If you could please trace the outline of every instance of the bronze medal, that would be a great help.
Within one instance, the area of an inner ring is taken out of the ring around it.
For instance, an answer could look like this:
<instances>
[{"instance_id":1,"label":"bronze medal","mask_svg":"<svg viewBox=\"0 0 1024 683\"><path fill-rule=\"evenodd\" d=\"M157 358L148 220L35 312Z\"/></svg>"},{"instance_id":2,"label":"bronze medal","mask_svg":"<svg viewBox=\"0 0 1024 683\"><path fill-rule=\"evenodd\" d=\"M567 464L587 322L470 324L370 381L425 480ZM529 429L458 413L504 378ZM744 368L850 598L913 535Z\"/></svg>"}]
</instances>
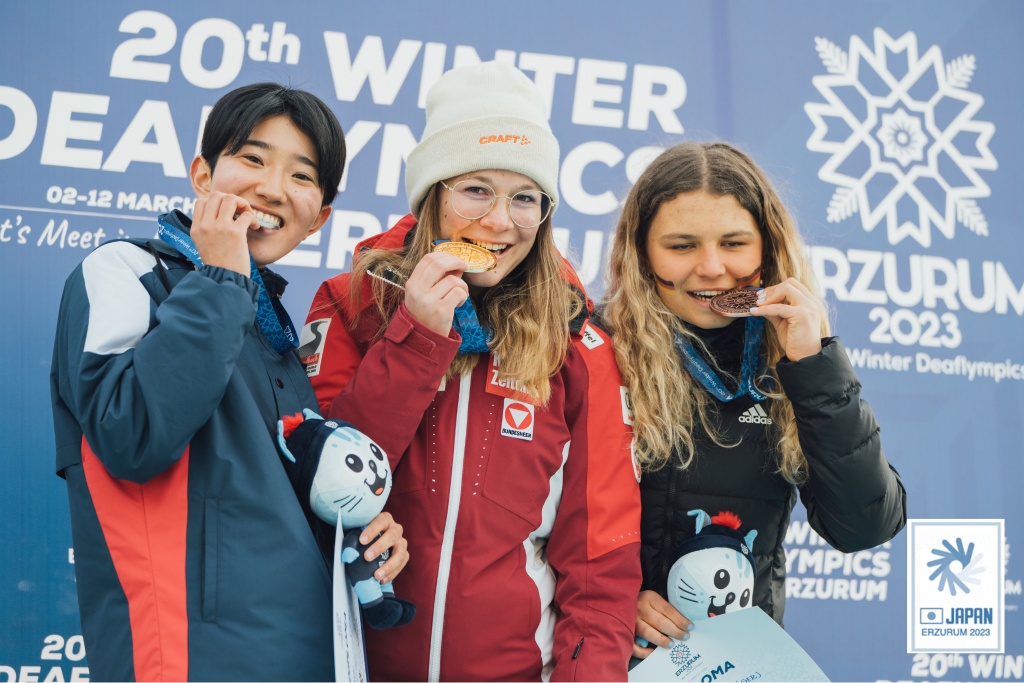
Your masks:
<instances>
[{"instance_id":1,"label":"bronze medal","mask_svg":"<svg viewBox=\"0 0 1024 683\"><path fill-rule=\"evenodd\" d=\"M719 314L730 317L744 317L750 315L750 308L756 307L759 290L753 289L727 291L712 297L710 301L710 307Z\"/></svg>"},{"instance_id":2,"label":"bronze medal","mask_svg":"<svg viewBox=\"0 0 1024 683\"><path fill-rule=\"evenodd\" d=\"M487 249L467 242L445 241L434 246L433 251L452 254L466 261L469 265L465 272L470 273L478 273L487 271L497 267L497 257Z\"/></svg>"}]
</instances>

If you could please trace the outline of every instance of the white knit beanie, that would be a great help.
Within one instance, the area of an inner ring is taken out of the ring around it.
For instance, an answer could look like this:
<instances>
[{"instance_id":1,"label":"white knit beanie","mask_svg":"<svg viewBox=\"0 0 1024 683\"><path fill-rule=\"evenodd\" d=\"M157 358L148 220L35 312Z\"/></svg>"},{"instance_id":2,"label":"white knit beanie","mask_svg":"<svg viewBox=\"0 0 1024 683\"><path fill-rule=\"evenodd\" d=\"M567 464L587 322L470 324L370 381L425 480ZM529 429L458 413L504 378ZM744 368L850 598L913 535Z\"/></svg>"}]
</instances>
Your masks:
<instances>
[{"instance_id":1,"label":"white knit beanie","mask_svg":"<svg viewBox=\"0 0 1024 683\"><path fill-rule=\"evenodd\" d=\"M406 168L406 189L412 212L417 215L428 190L437 182L470 172L488 169L508 170L528 176L558 204L557 187L559 148L546 117L546 105L534 83L516 67L492 61L455 69L444 74L429 90L426 99L426 124L421 140L409 155Z\"/></svg>"}]
</instances>

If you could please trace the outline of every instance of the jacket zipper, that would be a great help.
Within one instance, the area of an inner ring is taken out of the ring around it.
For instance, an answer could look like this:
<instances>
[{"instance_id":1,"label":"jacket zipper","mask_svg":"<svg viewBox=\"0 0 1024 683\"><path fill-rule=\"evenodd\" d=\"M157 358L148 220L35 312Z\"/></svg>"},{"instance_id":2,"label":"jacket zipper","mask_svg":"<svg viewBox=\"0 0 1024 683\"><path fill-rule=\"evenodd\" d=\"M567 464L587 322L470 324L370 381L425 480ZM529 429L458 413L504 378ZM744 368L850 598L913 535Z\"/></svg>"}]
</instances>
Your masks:
<instances>
[{"instance_id":1,"label":"jacket zipper","mask_svg":"<svg viewBox=\"0 0 1024 683\"><path fill-rule=\"evenodd\" d=\"M466 373L461 377L457 410L450 489L438 570L432 622L427 681L434 682L439 681L442 638L447 594L456 525L461 497L461 486L466 444L466 434L472 373Z\"/></svg>"},{"instance_id":2,"label":"jacket zipper","mask_svg":"<svg viewBox=\"0 0 1024 683\"><path fill-rule=\"evenodd\" d=\"M668 573L672 564L671 559L674 553L673 542L674 532L677 479L678 470L674 466L668 473L669 477L666 500L664 526L661 538L661 546L659 558L660 573L657 579L660 584L664 584L668 577Z\"/></svg>"}]
</instances>

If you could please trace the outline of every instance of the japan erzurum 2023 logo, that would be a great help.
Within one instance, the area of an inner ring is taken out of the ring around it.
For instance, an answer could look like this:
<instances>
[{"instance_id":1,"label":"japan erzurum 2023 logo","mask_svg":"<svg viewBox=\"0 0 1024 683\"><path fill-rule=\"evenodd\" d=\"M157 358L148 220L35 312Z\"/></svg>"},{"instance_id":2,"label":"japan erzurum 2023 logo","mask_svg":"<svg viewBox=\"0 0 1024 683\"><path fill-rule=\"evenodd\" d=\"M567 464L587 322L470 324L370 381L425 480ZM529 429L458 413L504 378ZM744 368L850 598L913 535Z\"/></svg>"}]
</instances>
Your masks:
<instances>
[{"instance_id":1,"label":"japan erzurum 2023 logo","mask_svg":"<svg viewBox=\"0 0 1024 683\"><path fill-rule=\"evenodd\" d=\"M1003 653L1005 645L1004 562L1005 545L1004 519L909 519L907 525L907 597L908 653Z\"/></svg>"},{"instance_id":2,"label":"japan erzurum 2023 logo","mask_svg":"<svg viewBox=\"0 0 1024 683\"><path fill-rule=\"evenodd\" d=\"M859 212L864 231L872 231L884 220L890 245L911 237L924 247L930 247L933 227L951 240L958 222L979 236L988 236L988 223L976 199L988 197L992 192L979 172L996 170L997 162L988 147L995 130L994 124L976 119L985 98L968 90L976 65L975 56L966 54L945 63L939 46L932 46L919 56L917 36L911 31L896 39L876 27L873 47L852 35L848 52L826 38L816 37L816 49L828 73L811 80L826 102L805 103L805 110L815 127L806 145L809 150L830 155L818 173L820 179L836 186L826 214L829 222L840 222Z\"/></svg>"}]
</instances>

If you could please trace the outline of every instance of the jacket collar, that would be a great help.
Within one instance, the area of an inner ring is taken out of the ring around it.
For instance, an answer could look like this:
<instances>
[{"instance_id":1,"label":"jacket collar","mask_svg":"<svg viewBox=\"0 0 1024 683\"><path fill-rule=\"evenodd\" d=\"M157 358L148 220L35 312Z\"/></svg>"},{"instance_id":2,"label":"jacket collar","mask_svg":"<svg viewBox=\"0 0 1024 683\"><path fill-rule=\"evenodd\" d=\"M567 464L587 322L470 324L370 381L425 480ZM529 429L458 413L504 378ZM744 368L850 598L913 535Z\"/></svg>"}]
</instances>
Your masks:
<instances>
[{"instance_id":1,"label":"jacket collar","mask_svg":"<svg viewBox=\"0 0 1024 683\"><path fill-rule=\"evenodd\" d=\"M262 267L259 271L269 295L278 298L282 296L288 283L287 279L266 267ZM190 236L192 222L190 218L179 210L174 210L160 216L160 219ZM149 240L144 240L144 244L151 244L154 249L163 255L176 259L185 259L175 248L158 238Z\"/></svg>"}]
</instances>

